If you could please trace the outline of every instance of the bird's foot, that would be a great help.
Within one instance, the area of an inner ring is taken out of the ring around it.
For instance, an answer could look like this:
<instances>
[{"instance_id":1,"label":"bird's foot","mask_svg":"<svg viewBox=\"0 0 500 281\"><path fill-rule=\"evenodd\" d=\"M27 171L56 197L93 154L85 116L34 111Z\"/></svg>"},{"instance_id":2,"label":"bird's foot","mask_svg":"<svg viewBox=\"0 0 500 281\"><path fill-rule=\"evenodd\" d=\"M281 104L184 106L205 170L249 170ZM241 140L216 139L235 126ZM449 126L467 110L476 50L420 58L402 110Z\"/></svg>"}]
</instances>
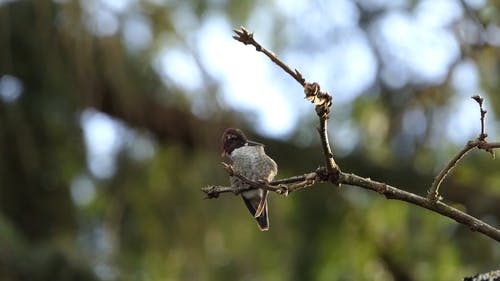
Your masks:
<instances>
[{"instance_id":1,"label":"bird's foot","mask_svg":"<svg viewBox=\"0 0 500 281\"><path fill-rule=\"evenodd\" d=\"M280 184L276 187L277 189L277 193L286 197L286 195L287 197L289 193L289 189L288 186L281 184Z\"/></svg>"},{"instance_id":2,"label":"bird's foot","mask_svg":"<svg viewBox=\"0 0 500 281\"><path fill-rule=\"evenodd\" d=\"M232 166L233 165L228 164L224 162L221 162L222 165L226 172L231 176L233 176L235 174L234 169Z\"/></svg>"}]
</instances>

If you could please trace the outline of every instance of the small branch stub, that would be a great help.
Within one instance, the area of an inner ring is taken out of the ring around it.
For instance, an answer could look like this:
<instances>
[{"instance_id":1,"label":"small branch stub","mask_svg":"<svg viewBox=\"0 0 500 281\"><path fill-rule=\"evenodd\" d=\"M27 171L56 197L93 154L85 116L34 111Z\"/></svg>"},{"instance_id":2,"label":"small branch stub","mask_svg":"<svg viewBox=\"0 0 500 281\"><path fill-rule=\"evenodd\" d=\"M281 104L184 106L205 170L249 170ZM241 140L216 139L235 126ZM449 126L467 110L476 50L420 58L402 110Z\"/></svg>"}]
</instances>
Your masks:
<instances>
[{"instance_id":1,"label":"small branch stub","mask_svg":"<svg viewBox=\"0 0 500 281\"><path fill-rule=\"evenodd\" d=\"M305 98L316 106L316 112L319 118L324 119L328 119L329 117L330 109L332 105L332 96L327 93L321 92L319 84L315 82L313 83L306 83L304 87Z\"/></svg>"},{"instance_id":2,"label":"small branch stub","mask_svg":"<svg viewBox=\"0 0 500 281\"><path fill-rule=\"evenodd\" d=\"M476 95L470 98L474 99L479 105L480 109L480 113L481 117L480 116L481 124L481 132L478 138L478 140L482 140L483 141L486 139L487 135L485 132L485 116L487 112L487 111L483 109L484 98L483 98L478 95Z\"/></svg>"},{"instance_id":3,"label":"small branch stub","mask_svg":"<svg viewBox=\"0 0 500 281\"><path fill-rule=\"evenodd\" d=\"M261 51L262 48L261 45L256 42L253 38L253 33L248 31L248 30L243 27L240 27L240 29L235 29L232 31L236 33L237 34L233 36L233 40L234 39L246 45L248 45L250 44L254 45L257 51Z\"/></svg>"}]
</instances>

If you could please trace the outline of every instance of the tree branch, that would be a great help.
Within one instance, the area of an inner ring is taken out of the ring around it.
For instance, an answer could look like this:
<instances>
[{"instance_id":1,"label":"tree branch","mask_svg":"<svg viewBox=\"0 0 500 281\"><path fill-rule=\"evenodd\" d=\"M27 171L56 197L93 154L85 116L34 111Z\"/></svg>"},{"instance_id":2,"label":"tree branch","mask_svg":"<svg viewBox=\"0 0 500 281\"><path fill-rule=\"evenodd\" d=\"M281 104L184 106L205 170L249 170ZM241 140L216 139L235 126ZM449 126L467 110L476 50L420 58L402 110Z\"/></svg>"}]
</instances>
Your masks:
<instances>
[{"instance_id":1,"label":"tree branch","mask_svg":"<svg viewBox=\"0 0 500 281\"><path fill-rule=\"evenodd\" d=\"M448 162L448 163L440 172L436 177L433 182L428 192L427 198L434 201L438 201L442 199L439 194L439 189L444 179L456 166L461 159L470 151L474 148L482 149L489 153L494 157L495 157L493 149L500 147L499 143L488 143L486 140L487 135L485 132L485 116L487 111L483 109L483 105L484 99L478 95L476 95L470 98L474 99L479 105L480 109L480 113L481 131L477 139L468 141L464 148Z\"/></svg>"},{"instance_id":2,"label":"tree branch","mask_svg":"<svg viewBox=\"0 0 500 281\"><path fill-rule=\"evenodd\" d=\"M500 242L500 230L472 216L439 201L433 201L429 199L397 188L386 184L352 174L341 173L339 179L339 183L341 183L360 187L371 190L383 195L388 199L391 199L403 201L425 208L450 218L461 224L466 225L470 230L479 232L499 242Z\"/></svg>"},{"instance_id":3,"label":"tree branch","mask_svg":"<svg viewBox=\"0 0 500 281\"><path fill-rule=\"evenodd\" d=\"M253 39L253 33L249 31L243 27L239 27L241 28L232 30L237 34L232 37L236 40L241 42L246 45L253 45L257 51L263 53L277 65L283 69L287 73L291 76L300 84L304 87L306 82L299 71L295 69L294 71L284 63L272 52L268 50L261 46L258 42Z\"/></svg>"},{"instance_id":4,"label":"tree branch","mask_svg":"<svg viewBox=\"0 0 500 281\"><path fill-rule=\"evenodd\" d=\"M326 173L322 167L318 168L317 171L298 176L294 176L289 178L278 180L269 183L258 181L253 181L235 172L232 166L229 164L222 162L222 164L226 172L231 176L239 178L242 182L246 183L246 186L238 187L214 186L208 186L201 189L206 195L206 199L218 198L219 194L224 193L230 193L239 194L242 192L254 189L262 189L277 193L277 194L285 196L295 191L306 188L320 181L324 181Z\"/></svg>"},{"instance_id":5,"label":"tree branch","mask_svg":"<svg viewBox=\"0 0 500 281\"><path fill-rule=\"evenodd\" d=\"M452 207L440 201L440 197L438 191L441 184L445 178L450 172L467 153L474 148L485 150L493 155L493 149L500 147L500 142L490 143L486 141L487 135L485 131L484 121L486 112L483 108L483 99L478 96L471 97L480 105L481 121L481 132L478 138L468 142L464 148L455 156L437 176L430 188L427 197L423 197L392 186L353 174L341 172L334 159L328 139L327 122L332 104L332 97L327 93L320 90L319 83L308 83L297 70L293 71L273 53L265 49L253 38L253 34L242 27L238 30L233 30L236 34L233 38L247 45L249 44L255 46L256 50L263 53L304 87L305 98L315 105L316 114L318 115L320 123L318 130L321 140L323 153L325 158L326 166L318 168L315 172L271 182L258 182L252 181L234 172L230 165L223 163L226 172L231 176L238 177L248 186L241 188L218 186L209 186L202 189L207 198L217 198L219 194L230 192L237 194L250 189L265 189L285 196L294 191L308 187L320 182L329 182L335 185L344 184L355 186L374 191L384 196L388 199L392 199L407 202L427 209L450 218L474 231L481 233L495 240L500 242L500 230L466 213Z\"/></svg>"},{"instance_id":6,"label":"tree branch","mask_svg":"<svg viewBox=\"0 0 500 281\"><path fill-rule=\"evenodd\" d=\"M465 155L476 146L474 142L469 141L465 146L456 156L451 159L448 163L440 172L436 177L433 182L428 192L428 198L434 201L438 201L441 200L439 193L439 188L444 179Z\"/></svg>"},{"instance_id":7,"label":"tree branch","mask_svg":"<svg viewBox=\"0 0 500 281\"><path fill-rule=\"evenodd\" d=\"M232 30L237 34L232 38L246 45L253 45L258 52L262 52L298 82L304 87L305 98L315 105L316 112L320 120L319 132L328 171L330 172L330 180L333 182L337 181L340 170L333 157L333 153L328 140L327 126L327 122L332 104L332 97L327 93L321 91L318 83L307 83L300 72L296 68L293 72L290 67L282 61L272 52L263 47L254 39L253 34L243 27L239 29Z\"/></svg>"},{"instance_id":8,"label":"tree branch","mask_svg":"<svg viewBox=\"0 0 500 281\"><path fill-rule=\"evenodd\" d=\"M485 116L487 112L487 111L483 109L484 98L483 98L478 95L476 95L470 98L474 99L479 105L480 109L480 114L481 130L480 134L478 138L480 140L485 140L487 136L487 135L485 132Z\"/></svg>"},{"instance_id":9,"label":"tree branch","mask_svg":"<svg viewBox=\"0 0 500 281\"><path fill-rule=\"evenodd\" d=\"M374 191L384 196L388 199L403 201L425 208L434 212L450 218L461 224L465 225L472 231L476 231L500 242L500 230L468 214L439 201L433 201L429 199L400 189L392 186L353 174L340 172L337 183L355 186ZM249 185L244 187L209 186L201 189L206 195L206 199L217 198L222 193L232 193L236 194L253 189L264 189L285 196L292 192L311 186L316 183L326 182L330 182L328 176L325 176L326 169L321 167L317 170L303 175L281 180L274 181L268 184L259 182L252 181L242 176L235 173L230 165L226 164L228 168L226 170L230 176L236 176ZM287 187L284 183L291 184Z\"/></svg>"}]
</instances>

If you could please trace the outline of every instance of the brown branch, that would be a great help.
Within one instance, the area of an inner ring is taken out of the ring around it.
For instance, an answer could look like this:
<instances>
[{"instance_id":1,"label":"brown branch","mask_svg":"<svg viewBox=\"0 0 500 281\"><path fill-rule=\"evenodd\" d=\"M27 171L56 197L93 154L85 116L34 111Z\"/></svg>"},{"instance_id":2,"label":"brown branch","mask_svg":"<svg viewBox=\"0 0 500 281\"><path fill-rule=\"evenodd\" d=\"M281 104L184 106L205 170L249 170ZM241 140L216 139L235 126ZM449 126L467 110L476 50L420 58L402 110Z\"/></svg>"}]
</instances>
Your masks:
<instances>
[{"instance_id":1,"label":"brown branch","mask_svg":"<svg viewBox=\"0 0 500 281\"><path fill-rule=\"evenodd\" d=\"M324 179L324 176L321 169L319 169L315 172L308 173L303 175L274 181L269 183L261 181L253 181L235 172L232 166L223 162L222 164L229 175L236 177L246 184L246 186L237 187L217 186L208 186L201 189L206 195L206 199L218 198L221 193L233 193L236 195L242 192L254 189L262 189L274 192L280 195L286 196L291 193L310 186Z\"/></svg>"},{"instance_id":2,"label":"brown branch","mask_svg":"<svg viewBox=\"0 0 500 281\"><path fill-rule=\"evenodd\" d=\"M493 149L500 147L500 143L488 143L486 140L487 135L485 132L485 116L487 111L483 109L483 105L484 99L478 95L471 97L473 99L478 103L480 108L480 112L481 132L476 140L470 140L461 151L451 159L448 163L440 172L436 177L433 182L427 194L427 198L434 201L438 201L442 199L439 194L439 190L440 186L445 178L456 166L461 159L470 151L474 148L482 149L489 153L494 157L495 157Z\"/></svg>"},{"instance_id":3,"label":"brown branch","mask_svg":"<svg viewBox=\"0 0 500 281\"><path fill-rule=\"evenodd\" d=\"M318 83L306 83L304 87L304 92L307 100L316 105L315 110L319 119L320 125L318 129L322 145L322 149L324 154L327 169L330 175L334 175L331 179L332 183L336 181L340 172L340 170L333 157L333 154L329 143L327 129L327 121L329 118L330 111L332 104L332 97L327 93L321 91Z\"/></svg>"},{"instance_id":4,"label":"brown branch","mask_svg":"<svg viewBox=\"0 0 500 281\"><path fill-rule=\"evenodd\" d=\"M287 195L289 192L286 187L285 185L281 185L271 186L268 182L262 181L253 181L235 172L232 166L229 164L223 162L220 164L222 164L227 173L231 176L239 178L242 182L247 184L250 188L248 189L253 189L257 188L266 190L278 193L278 194Z\"/></svg>"},{"instance_id":5,"label":"brown branch","mask_svg":"<svg viewBox=\"0 0 500 281\"><path fill-rule=\"evenodd\" d=\"M451 159L448 163L435 178L428 192L428 198L434 201L442 200L439 195L439 188L445 177L455 168L457 164L466 154L468 152L477 146L477 142L469 141L461 151Z\"/></svg>"},{"instance_id":6,"label":"brown branch","mask_svg":"<svg viewBox=\"0 0 500 281\"><path fill-rule=\"evenodd\" d=\"M341 183L360 187L371 190L383 195L388 199L391 199L403 201L414 204L448 217L463 225L467 226L470 230L479 232L499 242L500 242L500 230L472 216L439 201L434 201L397 188L389 185L366 178L361 177L353 174L341 173L339 179L339 183Z\"/></svg>"},{"instance_id":7,"label":"brown branch","mask_svg":"<svg viewBox=\"0 0 500 281\"><path fill-rule=\"evenodd\" d=\"M485 140L487 136L487 135L485 132L485 116L487 112L487 111L483 109L484 98L483 98L478 95L471 97L473 99L479 104L480 110L481 132L478 139L481 140Z\"/></svg>"},{"instance_id":8,"label":"brown branch","mask_svg":"<svg viewBox=\"0 0 500 281\"><path fill-rule=\"evenodd\" d=\"M500 142L489 142L481 141L483 142L479 142L477 147L480 149L482 149L490 153L494 152L493 151L493 149L500 148ZM493 156L494 158L494 153Z\"/></svg>"},{"instance_id":9,"label":"brown branch","mask_svg":"<svg viewBox=\"0 0 500 281\"><path fill-rule=\"evenodd\" d=\"M305 98L315 105L315 109L320 121L320 126L318 130L320 137L325 158L327 168L331 177L330 180L334 183L338 178L338 174L340 173L340 169L334 160L332 150L328 141L327 122L332 104L332 97L327 93L321 91L318 83L307 83L300 72L296 68L293 72L291 68L282 61L272 52L263 47L254 39L253 34L243 27L233 30L236 35L232 38L246 45L253 45L258 52L262 52L304 87Z\"/></svg>"},{"instance_id":10,"label":"brown branch","mask_svg":"<svg viewBox=\"0 0 500 281\"><path fill-rule=\"evenodd\" d=\"M500 242L500 230L470 215L439 201L435 201L400 189L392 186L353 174L340 172L337 183L360 187L369 190L374 191L384 196L388 199L403 201L422 207L452 219L461 224L467 226L470 230L479 232L499 242ZM322 176L321 168L316 171L301 176L297 176L265 184L259 182L255 182L233 173L232 176L237 176L249 185L245 187L241 187L209 186L202 189L208 199L217 198L222 193L231 193L238 194L244 191L253 189L262 188L285 196L290 193L310 186L316 183L329 182L328 177ZM281 192L280 187L284 182L293 184L286 187L287 193Z\"/></svg>"},{"instance_id":11,"label":"brown branch","mask_svg":"<svg viewBox=\"0 0 500 281\"><path fill-rule=\"evenodd\" d=\"M231 193L238 194L244 191L252 189L251 187L237 188L238 187L226 186L222 186L213 185L205 187L201 188L201 189L206 195L205 199L207 199L218 198L220 194L225 193Z\"/></svg>"},{"instance_id":12,"label":"brown branch","mask_svg":"<svg viewBox=\"0 0 500 281\"><path fill-rule=\"evenodd\" d=\"M330 174L334 176L331 179L332 182L335 182L338 178L338 176L340 172L340 170L333 157L333 154L330 148L327 131L327 119L320 119L320 126L318 130L320 136L323 149L324 156L326 160L326 166Z\"/></svg>"},{"instance_id":13,"label":"brown branch","mask_svg":"<svg viewBox=\"0 0 500 281\"><path fill-rule=\"evenodd\" d=\"M295 183L304 181L306 178L307 173L305 175L295 176L288 178L277 180L271 182L270 185L275 186L273 185L286 184Z\"/></svg>"},{"instance_id":14,"label":"brown branch","mask_svg":"<svg viewBox=\"0 0 500 281\"><path fill-rule=\"evenodd\" d=\"M223 164L229 175L237 177L248 185L243 188L216 186L209 186L201 190L206 193L207 198L216 198L220 193L232 192L236 194L246 190L261 188L270 191L283 195L287 195L292 192L312 185L319 182L329 182L335 184L344 184L356 186L377 192L387 198L407 202L427 209L450 218L474 231L479 232L495 240L500 242L500 230L470 215L439 201L438 189L444 179L463 157L467 153L474 148L482 149L493 154L493 148L500 148L500 143L488 143L486 139L487 135L484 128L485 111L482 106L484 100L480 96L471 97L480 104L481 118L481 133L477 139L469 142L446 166L437 176L430 189L427 198L402 190L392 186L355 175L341 172L335 161L328 141L327 122L332 104L332 97L327 93L321 92L320 87L317 83L307 83L297 70L293 71L272 53L268 51L253 39L253 34L242 28L236 31L235 39L241 42L255 46L256 50L265 54L273 61L298 81L304 88L306 98L315 105L316 112L320 120L320 125L318 129L321 138L323 151L326 161L326 168L320 167L316 171L299 176L275 181L270 183L266 182L255 182L235 173L231 166L227 164Z\"/></svg>"},{"instance_id":15,"label":"brown branch","mask_svg":"<svg viewBox=\"0 0 500 281\"><path fill-rule=\"evenodd\" d=\"M241 28L232 30L237 34L232 37L236 40L241 42L246 45L253 45L257 51L263 53L276 64L280 67L291 76L300 84L305 87L305 80L302 76L300 72L297 70L292 71L291 68L284 63L272 52L268 50L261 46L258 42L253 39L253 33L249 31L243 27L239 27Z\"/></svg>"}]
</instances>

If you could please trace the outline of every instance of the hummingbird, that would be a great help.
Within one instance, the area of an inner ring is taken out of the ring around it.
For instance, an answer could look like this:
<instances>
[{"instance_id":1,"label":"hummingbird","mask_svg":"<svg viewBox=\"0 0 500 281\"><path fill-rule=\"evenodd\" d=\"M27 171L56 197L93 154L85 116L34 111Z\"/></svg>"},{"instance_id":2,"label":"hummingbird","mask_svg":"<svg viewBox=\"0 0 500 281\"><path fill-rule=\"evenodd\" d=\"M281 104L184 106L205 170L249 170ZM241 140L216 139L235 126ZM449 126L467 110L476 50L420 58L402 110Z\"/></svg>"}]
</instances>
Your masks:
<instances>
[{"instance_id":1,"label":"hummingbird","mask_svg":"<svg viewBox=\"0 0 500 281\"><path fill-rule=\"evenodd\" d=\"M277 165L273 159L266 155L263 144L249 140L241 130L233 128L229 128L224 131L222 139L222 157L228 156L232 162L232 165L235 172L253 181L264 181L269 182L273 180L277 173ZM256 220L261 231L267 231L269 227L267 200L268 191L261 189L253 189L241 193L242 198L246 206L252 215ZM238 177L231 176L230 181L232 187L242 187L247 186Z\"/></svg>"}]
</instances>

